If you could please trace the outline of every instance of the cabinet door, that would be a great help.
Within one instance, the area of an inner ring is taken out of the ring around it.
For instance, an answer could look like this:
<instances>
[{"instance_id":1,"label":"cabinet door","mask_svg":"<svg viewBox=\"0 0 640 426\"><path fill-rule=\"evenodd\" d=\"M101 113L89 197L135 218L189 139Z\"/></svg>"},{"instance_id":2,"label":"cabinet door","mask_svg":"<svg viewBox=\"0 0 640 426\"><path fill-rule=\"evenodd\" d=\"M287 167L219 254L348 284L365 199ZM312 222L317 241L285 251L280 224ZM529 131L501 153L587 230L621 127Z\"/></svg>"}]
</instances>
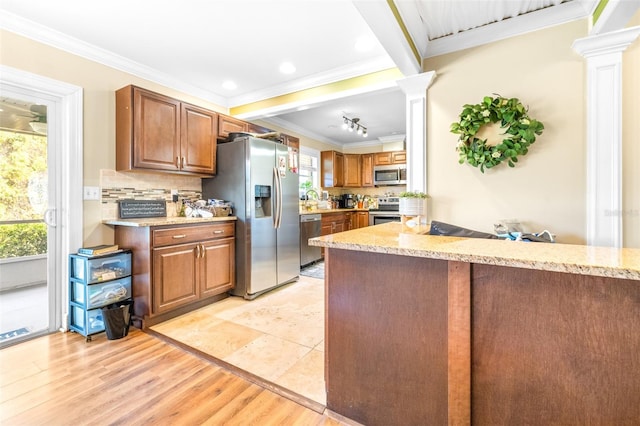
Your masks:
<instances>
[{"instance_id":1,"label":"cabinet door","mask_svg":"<svg viewBox=\"0 0 640 426\"><path fill-rule=\"evenodd\" d=\"M247 131L250 133L259 134L269 133L272 131L271 130L265 127L257 125L253 123L248 123L247 127Z\"/></svg>"},{"instance_id":2,"label":"cabinet door","mask_svg":"<svg viewBox=\"0 0 640 426\"><path fill-rule=\"evenodd\" d=\"M344 230L349 230L356 229L357 227L357 216L354 211L354 213L345 213L344 228Z\"/></svg>"},{"instance_id":3,"label":"cabinet door","mask_svg":"<svg viewBox=\"0 0 640 426\"><path fill-rule=\"evenodd\" d=\"M282 136L284 144L297 150L300 148L299 138L283 134Z\"/></svg>"},{"instance_id":4,"label":"cabinet door","mask_svg":"<svg viewBox=\"0 0 640 426\"><path fill-rule=\"evenodd\" d=\"M169 246L162 248L153 249L153 304L154 314L166 312L195 301L199 299L198 276L196 258L199 248L199 244L183 244L174 246Z\"/></svg>"},{"instance_id":5,"label":"cabinet door","mask_svg":"<svg viewBox=\"0 0 640 426\"><path fill-rule=\"evenodd\" d=\"M244 121L228 116L219 113L218 118L218 138L223 139L227 139L230 133L239 133L248 131L248 123Z\"/></svg>"},{"instance_id":6,"label":"cabinet door","mask_svg":"<svg viewBox=\"0 0 640 426\"><path fill-rule=\"evenodd\" d=\"M320 234L322 236L331 234L333 231L333 223L330 221L326 221L322 220Z\"/></svg>"},{"instance_id":7,"label":"cabinet door","mask_svg":"<svg viewBox=\"0 0 640 426\"><path fill-rule=\"evenodd\" d=\"M369 213L367 212L357 212L357 228L360 228L368 226L369 220Z\"/></svg>"},{"instance_id":8,"label":"cabinet door","mask_svg":"<svg viewBox=\"0 0 640 426\"><path fill-rule=\"evenodd\" d=\"M200 255L200 297L203 298L220 294L235 287L235 238L226 238L224 239L200 243L202 248Z\"/></svg>"},{"instance_id":9,"label":"cabinet door","mask_svg":"<svg viewBox=\"0 0 640 426\"><path fill-rule=\"evenodd\" d=\"M392 156L391 152L378 152L374 154L374 165L378 166L381 165L388 165L392 164Z\"/></svg>"},{"instance_id":10,"label":"cabinet door","mask_svg":"<svg viewBox=\"0 0 640 426\"><path fill-rule=\"evenodd\" d=\"M373 154L361 154L361 187L374 187L373 164Z\"/></svg>"},{"instance_id":11,"label":"cabinet door","mask_svg":"<svg viewBox=\"0 0 640 426\"><path fill-rule=\"evenodd\" d=\"M181 170L191 172L214 175L216 170L216 152L217 136L218 116L216 113L188 104L182 104L181 113Z\"/></svg>"},{"instance_id":12,"label":"cabinet door","mask_svg":"<svg viewBox=\"0 0 640 426\"><path fill-rule=\"evenodd\" d=\"M321 187L342 187L344 184L344 177L343 154L336 151L321 151Z\"/></svg>"},{"instance_id":13,"label":"cabinet door","mask_svg":"<svg viewBox=\"0 0 640 426\"><path fill-rule=\"evenodd\" d=\"M406 151L394 151L396 152L392 152L392 163L395 164L405 164L406 162Z\"/></svg>"},{"instance_id":14,"label":"cabinet door","mask_svg":"<svg viewBox=\"0 0 640 426\"><path fill-rule=\"evenodd\" d=\"M168 170L175 171L180 168L180 101L138 88L134 88L134 118L133 133L134 143L133 168L145 168L157 170Z\"/></svg>"},{"instance_id":15,"label":"cabinet door","mask_svg":"<svg viewBox=\"0 0 640 426\"><path fill-rule=\"evenodd\" d=\"M361 163L360 154L343 154L344 170L344 187L361 187Z\"/></svg>"},{"instance_id":16,"label":"cabinet door","mask_svg":"<svg viewBox=\"0 0 640 426\"><path fill-rule=\"evenodd\" d=\"M335 152L334 159L334 167L335 171L334 178L334 186L339 187L344 186L344 158L342 153Z\"/></svg>"}]
</instances>

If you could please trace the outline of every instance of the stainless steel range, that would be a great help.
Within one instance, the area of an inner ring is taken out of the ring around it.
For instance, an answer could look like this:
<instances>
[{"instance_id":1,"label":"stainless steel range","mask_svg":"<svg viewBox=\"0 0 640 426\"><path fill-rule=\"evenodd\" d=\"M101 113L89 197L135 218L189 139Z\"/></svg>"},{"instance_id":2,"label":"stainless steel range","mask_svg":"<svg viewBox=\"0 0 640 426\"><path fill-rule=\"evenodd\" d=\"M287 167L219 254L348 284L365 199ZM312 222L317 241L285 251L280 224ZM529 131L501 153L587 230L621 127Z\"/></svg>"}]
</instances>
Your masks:
<instances>
[{"instance_id":1,"label":"stainless steel range","mask_svg":"<svg viewBox=\"0 0 640 426\"><path fill-rule=\"evenodd\" d=\"M393 221L400 222L401 218L399 211L399 197L378 197L377 200L378 209L369 209L369 225L376 225Z\"/></svg>"}]
</instances>

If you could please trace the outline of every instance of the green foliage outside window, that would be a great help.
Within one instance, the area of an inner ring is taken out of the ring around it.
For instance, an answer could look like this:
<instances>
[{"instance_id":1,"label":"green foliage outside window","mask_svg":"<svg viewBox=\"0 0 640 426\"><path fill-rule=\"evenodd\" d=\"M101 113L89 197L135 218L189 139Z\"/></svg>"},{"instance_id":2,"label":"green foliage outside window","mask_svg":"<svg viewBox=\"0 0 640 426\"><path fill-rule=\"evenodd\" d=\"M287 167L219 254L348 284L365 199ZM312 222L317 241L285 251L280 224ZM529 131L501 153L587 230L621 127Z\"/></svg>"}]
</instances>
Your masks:
<instances>
[{"instance_id":1,"label":"green foliage outside window","mask_svg":"<svg viewBox=\"0 0 640 426\"><path fill-rule=\"evenodd\" d=\"M4 131L0 131L0 199L0 222L7 221L36 220L42 219L47 203L47 139L43 136L24 134ZM44 223L24 223L22 224L0 224L0 258L28 256L47 253L47 229Z\"/></svg>"},{"instance_id":2,"label":"green foliage outside window","mask_svg":"<svg viewBox=\"0 0 640 426\"><path fill-rule=\"evenodd\" d=\"M29 256L47 253L47 226L43 223L30 223L26 224L0 225L0 259L15 257Z\"/></svg>"}]
</instances>

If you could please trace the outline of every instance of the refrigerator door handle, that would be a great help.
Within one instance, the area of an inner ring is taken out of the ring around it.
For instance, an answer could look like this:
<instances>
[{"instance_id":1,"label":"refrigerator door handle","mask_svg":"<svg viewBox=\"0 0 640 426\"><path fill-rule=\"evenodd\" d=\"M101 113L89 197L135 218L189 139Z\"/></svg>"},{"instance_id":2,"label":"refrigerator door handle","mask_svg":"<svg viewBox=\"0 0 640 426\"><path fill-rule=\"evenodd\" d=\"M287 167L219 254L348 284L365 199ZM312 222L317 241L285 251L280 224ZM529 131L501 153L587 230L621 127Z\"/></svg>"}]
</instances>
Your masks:
<instances>
[{"instance_id":1,"label":"refrigerator door handle","mask_svg":"<svg viewBox=\"0 0 640 426\"><path fill-rule=\"evenodd\" d=\"M279 199L279 209L278 224L278 228L280 228L282 223L283 207L283 191L282 178L280 174L278 172L279 191L278 195Z\"/></svg>"},{"instance_id":2,"label":"refrigerator door handle","mask_svg":"<svg viewBox=\"0 0 640 426\"><path fill-rule=\"evenodd\" d=\"M277 230L279 223L278 225L279 210L280 206L279 201L279 188L278 171L275 166L273 169L273 197L272 199L273 213L272 217L273 221L273 227Z\"/></svg>"},{"instance_id":3,"label":"refrigerator door handle","mask_svg":"<svg viewBox=\"0 0 640 426\"><path fill-rule=\"evenodd\" d=\"M282 183L280 174L278 168L274 166L274 170L276 193L275 195L276 201L275 228L279 229L281 225L282 215Z\"/></svg>"}]
</instances>

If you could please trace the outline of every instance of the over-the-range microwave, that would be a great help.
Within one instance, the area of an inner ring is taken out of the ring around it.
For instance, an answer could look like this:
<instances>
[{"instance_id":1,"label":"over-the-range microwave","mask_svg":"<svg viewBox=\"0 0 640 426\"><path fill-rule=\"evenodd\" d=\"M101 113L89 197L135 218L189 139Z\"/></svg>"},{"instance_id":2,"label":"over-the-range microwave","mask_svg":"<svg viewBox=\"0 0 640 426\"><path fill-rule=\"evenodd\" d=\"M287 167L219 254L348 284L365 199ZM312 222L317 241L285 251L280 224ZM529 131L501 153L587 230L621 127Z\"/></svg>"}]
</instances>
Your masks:
<instances>
[{"instance_id":1,"label":"over-the-range microwave","mask_svg":"<svg viewBox=\"0 0 640 426\"><path fill-rule=\"evenodd\" d=\"M394 165L374 166L374 185L379 186L402 185L406 185L406 164L398 164Z\"/></svg>"}]
</instances>

